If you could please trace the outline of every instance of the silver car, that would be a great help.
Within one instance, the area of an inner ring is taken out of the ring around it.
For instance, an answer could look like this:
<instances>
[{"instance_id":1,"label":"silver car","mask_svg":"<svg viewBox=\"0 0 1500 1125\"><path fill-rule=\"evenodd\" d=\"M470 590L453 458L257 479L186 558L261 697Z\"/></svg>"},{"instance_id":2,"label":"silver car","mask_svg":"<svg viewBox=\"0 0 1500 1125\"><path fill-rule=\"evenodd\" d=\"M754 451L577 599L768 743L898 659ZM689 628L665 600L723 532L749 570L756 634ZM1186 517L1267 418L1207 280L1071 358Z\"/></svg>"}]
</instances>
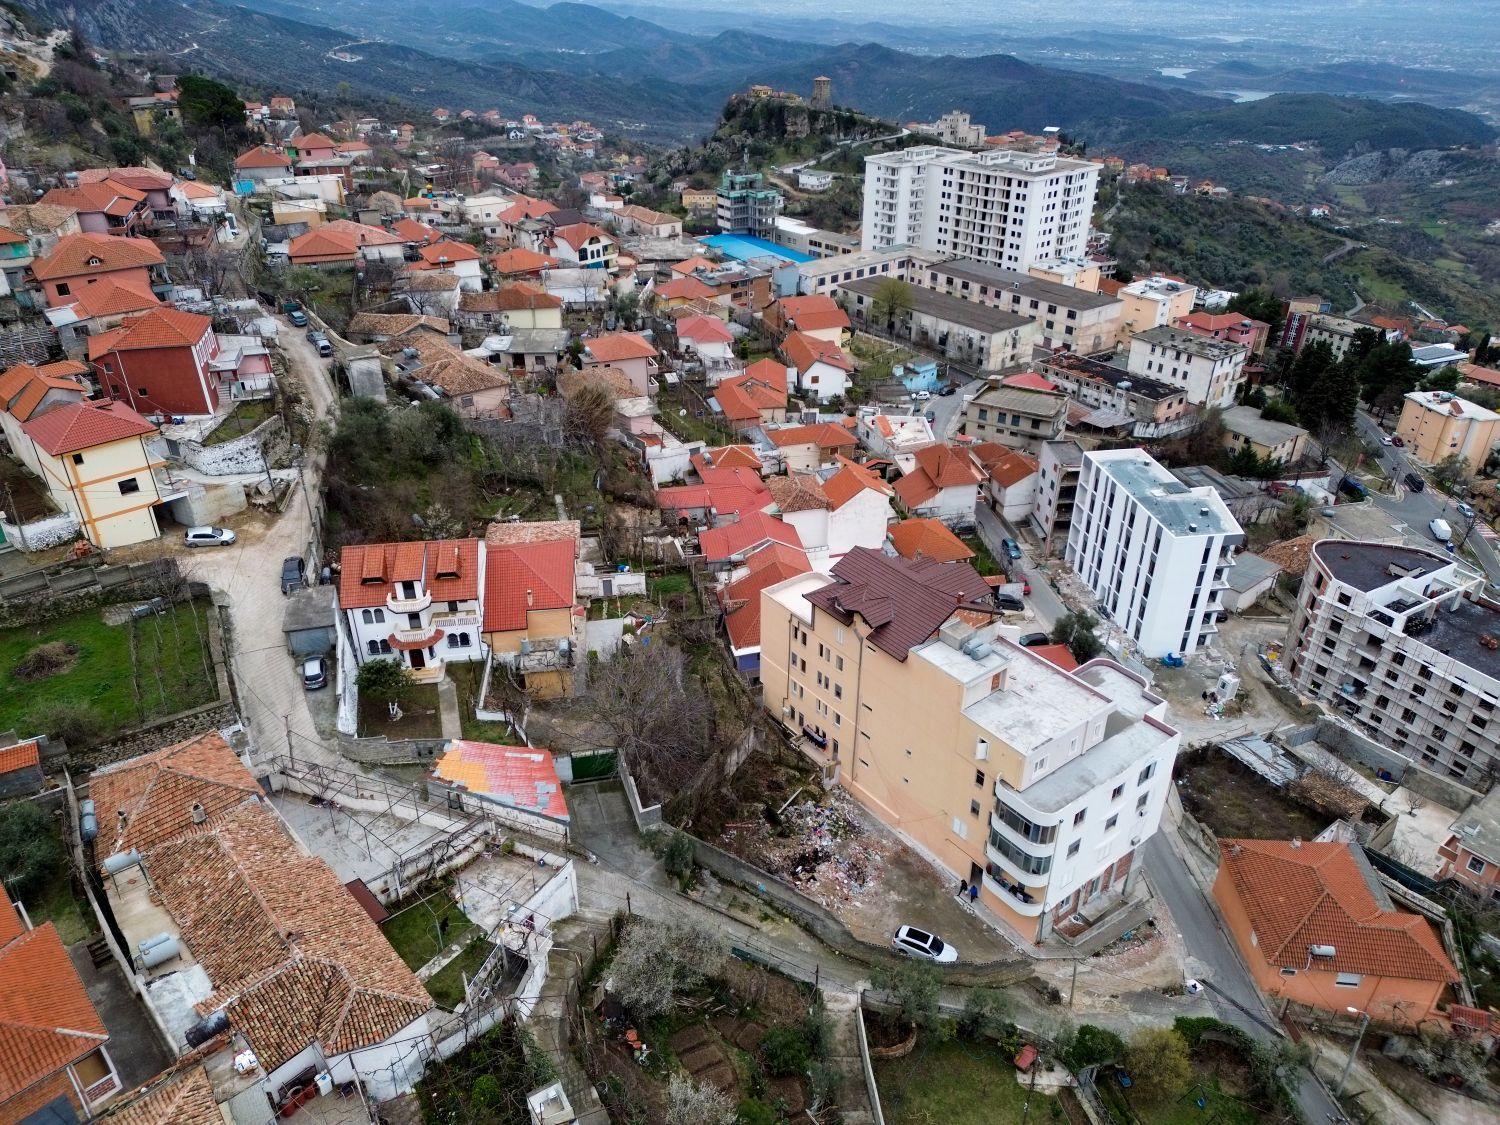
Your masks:
<instances>
[{"instance_id":1,"label":"silver car","mask_svg":"<svg viewBox=\"0 0 1500 1125\"><path fill-rule=\"evenodd\" d=\"M212 526L189 527L184 533L184 543L188 548L232 545L236 540L235 532L229 529Z\"/></svg>"},{"instance_id":2,"label":"silver car","mask_svg":"<svg viewBox=\"0 0 1500 1125\"><path fill-rule=\"evenodd\" d=\"M301 666L301 676L304 689L310 691L321 689L327 685L327 660L321 656L315 656L306 660Z\"/></svg>"}]
</instances>

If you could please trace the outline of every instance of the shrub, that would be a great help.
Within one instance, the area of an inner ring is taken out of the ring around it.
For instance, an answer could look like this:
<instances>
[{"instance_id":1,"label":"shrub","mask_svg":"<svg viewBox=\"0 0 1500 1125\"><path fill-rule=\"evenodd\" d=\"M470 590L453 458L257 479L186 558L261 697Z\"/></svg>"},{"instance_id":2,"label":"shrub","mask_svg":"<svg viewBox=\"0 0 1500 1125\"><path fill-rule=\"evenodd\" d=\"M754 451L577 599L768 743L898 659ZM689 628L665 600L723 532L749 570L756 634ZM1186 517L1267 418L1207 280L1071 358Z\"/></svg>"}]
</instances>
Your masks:
<instances>
[{"instance_id":1,"label":"shrub","mask_svg":"<svg viewBox=\"0 0 1500 1125\"><path fill-rule=\"evenodd\" d=\"M1158 1096L1171 1094L1186 1086L1193 1074L1187 1042L1178 1031L1167 1028L1144 1028L1133 1034L1125 1053L1125 1063L1133 1078L1143 1089Z\"/></svg>"},{"instance_id":2,"label":"shrub","mask_svg":"<svg viewBox=\"0 0 1500 1125\"><path fill-rule=\"evenodd\" d=\"M637 919L630 924L620 941L610 975L610 988L623 1004L639 1017L648 1018L671 1011L680 995L697 987L723 964L726 953L722 944L715 935L685 923Z\"/></svg>"},{"instance_id":3,"label":"shrub","mask_svg":"<svg viewBox=\"0 0 1500 1125\"><path fill-rule=\"evenodd\" d=\"M746 1099L739 1104L737 1114L737 1125L777 1125L778 1117L772 1108L765 1103L756 1099Z\"/></svg>"},{"instance_id":4,"label":"shrub","mask_svg":"<svg viewBox=\"0 0 1500 1125\"><path fill-rule=\"evenodd\" d=\"M29 802L18 802L4 806L0 811L0 868L6 889L13 899L24 899L40 891L67 864L63 845L52 825L50 815L38 806Z\"/></svg>"},{"instance_id":5,"label":"shrub","mask_svg":"<svg viewBox=\"0 0 1500 1125\"><path fill-rule=\"evenodd\" d=\"M46 732L52 737L61 739L74 748L90 745L98 740L105 728L104 718L94 705L80 700L57 700L42 711L28 715L25 721L25 729Z\"/></svg>"},{"instance_id":6,"label":"shrub","mask_svg":"<svg viewBox=\"0 0 1500 1125\"><path fill-rule=\"evenodd\" d=\"M393 659L370 660L359 667L356 679L357 688L361 696L385 703L398 702L409 694L415 684L410 671L403 663Z\"/></svg>"},{"instance_id":7,"label":"shrub","mask_svg":"<svg viewBox=\"0 0 1500 1125\"><path fill-rule=\"evenodd\" d=\"M898 1007L902 1018L921 1030L931 1030L939 1026L939 985L936 973L930 966L913 962L903 962L891 968L876 970L875 984L889 994Z\"/></svg>"},{"instance_id":8,"label":"shrub","mask_svg":"<svg viewBox=\"0 0 1500 1125\"><path fill-rule=\"evenodd\" d=\"M694 867L695 851L692 839L686 832L674 831L669 834L664 850L664 865L667 872L675 877L680 877L691 873Z\"/></svg>"},{"instance_id":9,"label":"shrub","mask_svg":"<svg viewBox=\"0 0 1500 1125\"><path fill-rule=\"evenodd\" d=\"M760 1051L768 1071L775 1077L787 1077L805 1074L810 1061L810 1052L807 1040L801 1029L789 1027L773 1027L765 1033L760 1045Z\"/></svg>"},{"instance_id":10,"label":"shrub","mask_svg":"<svg viewBox=\"0 0 1500 1125\"><path fill-rule=\"evenodd\" d=\"M1080 1026L1064 1059L1069 1068L1076 1071L1092 1065L1100 1065L1119 1061L1125 1054L1125 1043L1116 1033L1093 1025L1085 1024Z\"/></svg>"},{"instance_id":11,"label":"shrub","mask_svg":"<svg viewBox=\"0 0 1500 1125\"><path fill-rule=\"evenodd\" d=\"M471 1106L477 1110L492 1110L500 1107L502 1095L499 1083L493 1075L484 1074L475 1080L471 1093Z\"/></svg>"},{"instance_id":12,"label":"shrub","mask_svg":"<svg viewBox=\"0 0 1500 1125\"><path fill-rule=\"evenodd\" d=\"M669 1082L665 1120L666 1125L735 1125L738 1115L734 1105L727 1096L714 1087L697 1083L682 1075L674 1074Z\"/></svg>"},{"instance_id":13,"label":"shrub","mask_svg":"<svg viewBox=\"0 0 1500 1125\"><path fill-rule=\"evenodd\" d=\"M996 1033L1003 1024L1008 1009L1004 997L992 991L976 989L966 993L963 1011L958 1020L958 1030L965 1038L976 1038Z\"/></svg>"}]
</instances>

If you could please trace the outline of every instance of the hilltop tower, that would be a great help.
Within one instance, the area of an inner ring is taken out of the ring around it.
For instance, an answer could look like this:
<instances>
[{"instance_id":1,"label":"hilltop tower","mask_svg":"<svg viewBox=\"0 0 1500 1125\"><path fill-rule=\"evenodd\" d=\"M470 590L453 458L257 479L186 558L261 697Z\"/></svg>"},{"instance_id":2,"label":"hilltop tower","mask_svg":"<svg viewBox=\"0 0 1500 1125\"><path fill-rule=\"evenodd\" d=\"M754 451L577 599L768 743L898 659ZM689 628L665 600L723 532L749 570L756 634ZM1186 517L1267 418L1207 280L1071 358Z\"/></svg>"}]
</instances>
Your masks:
<instances>
[{"instance_id":1,"label":"hilltop tower","mask_svg":"<svg viewBox=\"0 0 1500 1125\"><path fill-rule=\"evenodd\" d=\"M813 81L810 103L811 107L817 109L828 109L832 106L831 87L831 79L827 76L816 76Z\"/></svg>"}]
</instances>

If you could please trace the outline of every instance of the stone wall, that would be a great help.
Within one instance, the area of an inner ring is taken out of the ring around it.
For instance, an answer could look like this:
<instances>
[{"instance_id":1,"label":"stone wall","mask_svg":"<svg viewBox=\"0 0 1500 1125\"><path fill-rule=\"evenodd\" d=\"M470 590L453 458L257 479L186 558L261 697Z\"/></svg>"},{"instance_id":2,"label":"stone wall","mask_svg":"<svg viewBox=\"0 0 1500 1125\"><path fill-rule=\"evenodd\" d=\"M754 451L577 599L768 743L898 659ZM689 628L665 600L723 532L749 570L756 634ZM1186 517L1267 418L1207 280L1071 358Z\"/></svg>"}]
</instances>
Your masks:
<instances>
[{"instance_id":1,"label":"stone wall","mask_svg":"<svg viewBox=\"0 0 1500 1125\"><path fill-rule=\"evenodd\" d=\"M80 533L80 524L76 516L70 513L60 513L18 525L5 520L0 521L7 542L26 552L44 551L64 544L75 538Z\"/></svg>"},{"instance_id":2,"label":"stone wall","mask_svg":"<svg viewBox=\"0 0 1500 1125\"><path fill-rule=\"evenodd\" d=\"M1330 719L1322 718L1317 723L1284 733L1280 737L1290 748L1315 740L1331 753L1374 770L1385 769L1394 780L1413 792L1455 811L1462 811L1482 796L1478 792L1423 768L1420 764L1392 749L1386 748Z\"/></svg>"},{"instance_id":3,"label":"stone wall","mask_svg":"<svg viewBox=\"0 0 1500 1125\"><path fill-rule=\"evenodd\" d=\"M62 565L44 570L26 572L0 582L0 628L31 624L107 604L120 604L142 601L175 590L182 596L207 597L210 592L205 584L193 582L182 584L175 561L167 560L113 567Z\"/></svg>"},{"instance_id":4,"label":"stone wall","mask_svg":"<svg viewBox=\"0 0 1500 1125\"><path fill-rule=\"evenodd\" d=\"M184 741L211 730L224 728L239 721L231 701L224 700L169 717L159 722L138 728L116 741L83 751L71 750L68 756L70 769L75 772L92 770L150 752Z\"/></svg>"},{"instance_id":5,"label":"stone wall","mask_svg":"<svg viewBox=\"0 0 1500 1125\"><path fill-rule=\"evenodd\" d=\"M195 471L212 476L223 476L263 472L268 462L273 465L290 454L290 439L286 428L280 416L274 416L244 436L213 445L187 441L178 443L178 459Z\"/></svg>"}]
</instances>

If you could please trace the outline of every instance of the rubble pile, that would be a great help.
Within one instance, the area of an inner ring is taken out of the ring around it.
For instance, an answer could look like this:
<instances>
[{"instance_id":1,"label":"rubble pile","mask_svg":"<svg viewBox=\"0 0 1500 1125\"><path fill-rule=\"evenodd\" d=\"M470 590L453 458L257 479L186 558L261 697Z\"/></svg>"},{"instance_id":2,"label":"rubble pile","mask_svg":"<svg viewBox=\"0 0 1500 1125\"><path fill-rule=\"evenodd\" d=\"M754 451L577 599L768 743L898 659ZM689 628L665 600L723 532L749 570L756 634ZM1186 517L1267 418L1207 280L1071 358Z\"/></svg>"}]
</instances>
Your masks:
<instances>
[{"instance_id":1,"label":"rubble pile","mask_svg":"<svg viewBox=\"0 0 1500 1125\"><path fill-rule=\"evenodd\" d=\"M864 830L851 798L841 790L833 791L793 802L778 812L779 826L764 820L727 825L722 842L724 846L832 910L874 887L885 863L888 843Z\"/></svg>"}]
</instances>

